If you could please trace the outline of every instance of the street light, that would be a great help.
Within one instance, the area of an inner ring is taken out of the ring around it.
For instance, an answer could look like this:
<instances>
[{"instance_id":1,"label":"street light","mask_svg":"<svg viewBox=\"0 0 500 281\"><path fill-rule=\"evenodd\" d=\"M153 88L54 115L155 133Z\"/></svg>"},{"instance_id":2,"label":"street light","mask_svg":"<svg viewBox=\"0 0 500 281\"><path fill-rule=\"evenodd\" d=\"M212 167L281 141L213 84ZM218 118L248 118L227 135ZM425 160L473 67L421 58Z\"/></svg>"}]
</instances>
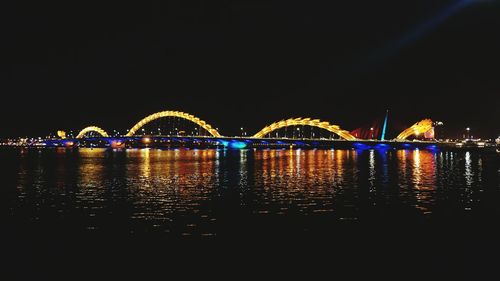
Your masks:
<instances>
[{"instance_id":1,"label":"street light","mask_svg":"<svg viewBox=\"0 0 500 281\"><path fill-rule=\"evenodd\" d=\"M374 137L374 128L372 127L370 128L371 134L371 139L375 138Z\"/></svg>"}]
</instances>

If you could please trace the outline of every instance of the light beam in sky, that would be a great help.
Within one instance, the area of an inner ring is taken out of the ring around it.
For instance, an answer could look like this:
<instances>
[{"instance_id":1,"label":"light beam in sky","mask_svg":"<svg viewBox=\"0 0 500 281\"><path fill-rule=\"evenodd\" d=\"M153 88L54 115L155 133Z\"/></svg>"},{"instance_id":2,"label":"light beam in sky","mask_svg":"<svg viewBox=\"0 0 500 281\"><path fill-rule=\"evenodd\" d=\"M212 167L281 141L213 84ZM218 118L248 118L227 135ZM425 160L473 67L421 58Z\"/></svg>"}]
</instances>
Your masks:
<instances>
[{"instance_id":1,"label":"light beam in sky","mask_svg":"<svg viewBox=\"0 0 500 281\"><path fill-rule=\"evenodd\" d=\"M470 5L479 1L475 0L458 0L441 10L431 18L421 23L402 36L389 42L382 48L376 51L372 56L372 62L381 62L389 57L398 53L401 49L414 43L437 27L453 15Z\"/></svg>"}]
</instances>

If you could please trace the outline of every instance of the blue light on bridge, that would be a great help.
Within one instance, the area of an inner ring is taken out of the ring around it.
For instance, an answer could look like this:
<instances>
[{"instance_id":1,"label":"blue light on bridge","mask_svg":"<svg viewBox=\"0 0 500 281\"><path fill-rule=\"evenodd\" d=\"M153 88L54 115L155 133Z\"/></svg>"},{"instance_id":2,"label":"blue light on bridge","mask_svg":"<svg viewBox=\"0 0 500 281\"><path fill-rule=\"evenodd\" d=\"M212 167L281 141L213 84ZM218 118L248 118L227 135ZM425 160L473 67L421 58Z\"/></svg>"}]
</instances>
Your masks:
<instances>
[{"instance_id":1,"label":"blue light on bridge","mask_svg":"<svg viewBox=\"0 0 500 281\"><path fill-rule=\"evenodd\" d=\"M247 143L246 142L238 141L233 141L219 140L219 144L220 142L225 148L238 149L242 149L247 147Z\"/></svg>"},{"instance_id":2,"label":"blue light on bridge","mask_svg":"<svg viewBox=\"0 0 500 281\"><path fill-rule=\"evenodd\" d=\"M247 147L247 143L245 142L235 141L233 141L229 143L229 147L231 148L238 149L242 149Z\"/></svg>"},{"instance_id":3,"label":"blue light on bridge","mask_svg":"<svg viewBox=\"0 0 500 281\"><path fill-rule=\"evenodd\" d=\"M362 143L355 143L353 144L354 148L362 150L364 149L368 149L371 147L367 145Z\"/></svg>"},{"instance_id":4,"label":"blue light on bridge","mask_svg":"<svg viewBox=\"0 0 500 281\"><path fill-rule=\"evenodd\" d=\"M229 148L239 149L243 149L243 148L247 147L247 146L246 142L240 141L233 141L229 142Z\"/></svg>"},{"instance_id":5,"label":"blue light on bridge","mask_svg":"<svg viewBox=\"0 0 500 281\"><path fill-rule=\"evenodd\" d=\"M434 151L438 150L438 149L437 145L430 145L426 147L429 151L430 150Z\"/></svg>"},{"instance_id":6,"label":"blue light on bridge","mask_svg":"<svg viewBox=\"0 0 500 281\"><path fill-rule=\"evenodd\" d=\"M228 147L229 143L229 141L221 140L219 140L217 141L225 147Z\"/></svg>"},{"instance_id":7,"label":"blue light on bridge","mask_svg":"<svg viewBox=\"0 0 500 281\"><path fill-rule=\"evenodd\" d=\"M378 144L374 147L377 149L380 150L386 150L391 148L391 146L390 145L381 143L382 144Z\"/></svg>"},{"instance_id":8,"label":"blue light on bridge","mask_svg":"<svg viewBox=\"0 0 500 281\"><path fill-rule=\"evenodd\" d=\"M411 144L405 143L401 145L405 148L410 148L413 146Z\"/></svg>"},{"instance_id":9,"label":"blue light on bridge","mask_svg":"<svg viewBox=\"0 0 500 281\"><path fill-rule=\"evenodd\" d=\"M46 142L45 140L45 145L48 146L52 147L56 147L65 145L65 142L61 140L47 140Z\"/></svg>"}]
</instances>

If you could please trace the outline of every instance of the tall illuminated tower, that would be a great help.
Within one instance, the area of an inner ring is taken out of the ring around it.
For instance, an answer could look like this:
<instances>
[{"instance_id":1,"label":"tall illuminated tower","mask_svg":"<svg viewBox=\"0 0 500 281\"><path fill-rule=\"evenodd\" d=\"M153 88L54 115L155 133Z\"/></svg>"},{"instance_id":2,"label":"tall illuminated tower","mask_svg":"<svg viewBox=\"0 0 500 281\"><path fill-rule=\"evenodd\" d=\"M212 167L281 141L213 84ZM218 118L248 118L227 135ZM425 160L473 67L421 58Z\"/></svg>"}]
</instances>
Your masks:
<instances>
[{"instance_id":1,"label":"tall illuminated tower","mask_svg":"<svg viewBox=\"0 0 500 281\"><path fill-rule=\"evenodd\" d=\"M382 142L384 139L385 141L386 127L387 129L388 114L388 110L386 110L386 115L384 120L382 132L381 137Z\"/></svg>"}]
</instances>

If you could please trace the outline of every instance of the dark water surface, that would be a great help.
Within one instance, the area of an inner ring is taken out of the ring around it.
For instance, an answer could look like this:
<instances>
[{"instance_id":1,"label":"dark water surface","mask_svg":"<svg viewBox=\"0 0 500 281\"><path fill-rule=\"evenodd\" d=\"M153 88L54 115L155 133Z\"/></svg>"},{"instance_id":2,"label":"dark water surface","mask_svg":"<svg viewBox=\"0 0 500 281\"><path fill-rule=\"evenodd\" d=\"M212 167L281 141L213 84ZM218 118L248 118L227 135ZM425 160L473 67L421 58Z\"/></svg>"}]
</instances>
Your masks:
<instances>
[{"instance_id":1,"label":"dark water surface","mask_svg":"<svg viewBox=\"0 0 500 281\"><path fill-rule=\"evenodd\" d=\"M12 252L21 260L27 256L19 253L33 252L30 262L49 257L61 258L72 252L68 247L72 247L89 255L104 244L114 249L114 260L123 251L137 252L137 248L164 249L173 240L185 243L185 237L196 237L198 241L221 239L231 242L235 249L256 241L283 246L278 252L284 253L302 247L314 254L313 248L336 250L354 260L368 264L390 251L396 256L428 260L424 264L439 269L459 268L469 264L487 252L498 250L500 215L500 178L499 157L496 153L414 150L165 150L135 149L118 151L99 149L18 149L2 148L0 152L2 171L2 197L7 239L12 240ZM304 248L304 241L316 246ZM94 244L94 238L107 243ZM411 261L408 270L417 262ZM493 265L481 262L487 268Z\"/></svg>"}]
</instances>

